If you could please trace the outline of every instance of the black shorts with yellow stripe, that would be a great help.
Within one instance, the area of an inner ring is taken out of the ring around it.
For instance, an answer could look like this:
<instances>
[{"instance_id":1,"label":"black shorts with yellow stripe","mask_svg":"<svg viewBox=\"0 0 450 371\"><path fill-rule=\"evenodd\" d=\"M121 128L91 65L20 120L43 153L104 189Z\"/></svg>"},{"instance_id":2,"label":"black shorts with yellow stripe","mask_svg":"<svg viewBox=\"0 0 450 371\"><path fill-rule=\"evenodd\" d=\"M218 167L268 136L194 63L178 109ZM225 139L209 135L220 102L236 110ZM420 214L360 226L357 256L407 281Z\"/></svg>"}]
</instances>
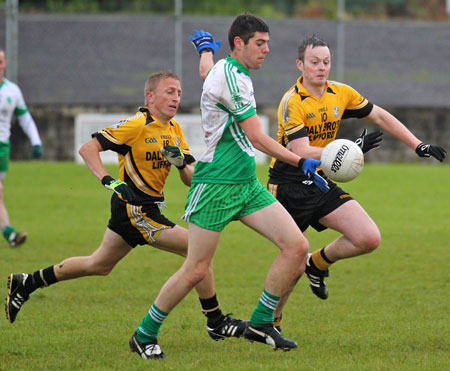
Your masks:
<instances>
[{"instance_id":1,"label":"black shorts with yellow stripe","mask_svg":"<svg viewBox=\"0 0 450 371\"><path fill-rule=\"evenodd\" d=\"M352 197L327 178L330 189L327 193L322 192L310 179L295 183L271 184L269 179L268 189L286 209L293 218L298 226L304 232L310 225L318 231L322 231L328 229L318 221L333 211L343 204L353 199Z\"/></svg>"},{"instance_id":2,"label":"black shorts with yellow stripe","mask_svg":"<svg viewBox=\"0 0 450 371\"><path fill-rule=\"evenodd\" d=\"M148 202L139 206L129 204L123 201L114 193L111 199L111 217L108 224L108 228L120 235L132 248L138 245L152 244L156 239L162 230L172 228L176 225L161 214L158 204L154 202Z\"/></svg>"}]
</instances>

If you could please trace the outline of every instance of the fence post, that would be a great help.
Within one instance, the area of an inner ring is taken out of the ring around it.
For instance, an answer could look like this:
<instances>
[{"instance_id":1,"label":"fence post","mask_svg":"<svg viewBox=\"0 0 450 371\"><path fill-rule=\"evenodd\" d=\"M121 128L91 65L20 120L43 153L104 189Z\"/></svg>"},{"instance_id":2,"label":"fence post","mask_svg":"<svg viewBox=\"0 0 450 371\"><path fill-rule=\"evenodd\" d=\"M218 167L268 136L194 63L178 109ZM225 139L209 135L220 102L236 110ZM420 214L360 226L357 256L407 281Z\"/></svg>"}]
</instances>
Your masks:
<instances>
[{"instance_id":1,"label":"fence post","mask_svg":"<svg viewBox=\"0 0 450 371\"><path fill-rule=\"evenodd\" d=\"M6 30L5 51L6 57L8 61L8 65L6 71L6 78L14 82L18 82L18 0L6 0Z\"/></svg>"},{"instance_id":2,"label":"fence post","mask_svg":"<svg viewBox=\"0 0 450 371\"><path fill-rule=\"evenodd\" d=\"M344 20L345 14L345 0L337 0L338 4L337 17L337 64L336 69L337 73L336 76L336 80L342 82L344 81L345 73L344 69L345 63L345 18Z\"/></svg>"},{"instance_id":3,"label":"fence post","mask_svg":"<svg viewBox=\"0 0 450 371\"><path fill-rule=\"evenodd\" d=\"M175 57L174 66L175 72L179 77L182 81L182 42L183 38L182 31L182 16L183 0L175 0L175 30L174 34L175 40L174 44L175 48L174 53L174 59Z\"/></svg>"}]
</instances>

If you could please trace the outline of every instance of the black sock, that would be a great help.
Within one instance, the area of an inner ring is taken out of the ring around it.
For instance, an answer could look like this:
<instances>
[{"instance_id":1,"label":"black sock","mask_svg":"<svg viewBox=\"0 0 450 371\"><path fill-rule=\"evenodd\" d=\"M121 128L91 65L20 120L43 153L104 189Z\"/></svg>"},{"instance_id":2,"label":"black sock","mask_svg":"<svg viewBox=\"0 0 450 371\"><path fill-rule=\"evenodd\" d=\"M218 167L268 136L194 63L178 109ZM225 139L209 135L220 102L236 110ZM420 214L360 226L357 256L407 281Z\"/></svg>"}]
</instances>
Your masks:
<instances>
[{"instance_id":1,"label":"black sock","mask_svg":"<svg viewBox=\"0 0 450 371\"><path fill-rule=\"evenodd\" d=\"M207 317L207 321L208 325L210 325L214 327L220 323L224 317L221 311L216 295L212 297L207 299L203 299L199 298L200 301L202 306L202 310L203 314Z\"/></svg>"},{"instance_id":2,"label":"black sock","mask_svg":"<svg viewBox=\"0 0 450 371\"><path fill-rule=\"evenodd\" d=\"M58 282L55 276L54 267L50 265L50 267L40 270L36 271L31 275L29 275L25 283L25 288L28 294L30 294L36 290L37 288L41 288Z\"/></svg>"}]
</instances>

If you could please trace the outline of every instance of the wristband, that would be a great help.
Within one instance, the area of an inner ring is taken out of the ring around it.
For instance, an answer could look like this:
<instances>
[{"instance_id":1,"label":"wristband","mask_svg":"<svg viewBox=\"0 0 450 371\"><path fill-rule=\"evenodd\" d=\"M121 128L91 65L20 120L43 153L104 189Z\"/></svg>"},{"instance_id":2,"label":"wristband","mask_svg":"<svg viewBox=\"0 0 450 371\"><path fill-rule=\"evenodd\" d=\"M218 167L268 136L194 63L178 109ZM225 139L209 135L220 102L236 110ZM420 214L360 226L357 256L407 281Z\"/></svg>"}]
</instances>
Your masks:
<instances>
[{"instance_id":1,"label":"wristband","mask_svg":"<svg viewBox=\"0 0 450 371\"><path fill-rule=\"evenodd\" d=\"M176 168L179 170L183 170L187 165L186 161L184 159L183 164L183 165Z\"/></svg>"},{"instance_id":2,"label":"wristband","mask_svg":"<svg viewBox=\"0 0 450 371\"><path fill-rule=\"evenodd\" d=\"M302 169L304 162L305 164L305 160L304 158L300 158L300 159L297 166L299 169L304 170Z\"/></svg>"},{"instance_id":3,"label":"wristband","mask_svg":"<svg viewBox=\"0 0 450 371\"><path fill-rule=\"evenodd\" d=\"M204 53L205 52L212 52L214 51L210 48L205 48L201 50L199 54L200 55Z\"/></svg>"}]
</instances>

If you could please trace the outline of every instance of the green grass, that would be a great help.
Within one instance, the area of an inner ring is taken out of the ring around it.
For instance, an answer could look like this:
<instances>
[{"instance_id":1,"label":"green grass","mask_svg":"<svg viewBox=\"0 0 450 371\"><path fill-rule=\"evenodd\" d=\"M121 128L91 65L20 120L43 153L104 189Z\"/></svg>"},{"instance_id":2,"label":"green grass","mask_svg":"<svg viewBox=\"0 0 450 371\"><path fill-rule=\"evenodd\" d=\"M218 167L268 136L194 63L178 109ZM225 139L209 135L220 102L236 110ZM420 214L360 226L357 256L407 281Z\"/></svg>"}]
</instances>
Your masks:
<instances>
[{"instance_id":1,"label":"green grass","mask_svg":"<svg viewBox=\"0 0 450 371\"><path fill-rule=\"evenodd\" d=\"M143 246L130 253L108 277L91 277L65 282L35 292L22 309L15 323L11 326L4 317L0 322L0 370L141 370L150 368L169 370L450 370L449 350L450 318L449 272L450 242L450 165L430 165L391 164L387 165L368 164L360 177L344 186L365 208L377 223L384 237L381 246L373 254L339 262L333 267L328 282L331 297L323 302L312 294L305 278L300 280L285 310L283 329L286 336L297 341L300 348L287 353L272 351L269 347L236 339L213 343L205 331L205 322L195 292L190 293L165 321L159 340L168 359L161 361L144 361L128 351L128 340L165 281L183 263L180 257ZM0 294L6 296L6 279L10 272L30 272L58 263L66 257L89 254L99 245L109 217L109 191L103 188L84 166L70 163L13 162L5 183L5 197L12 222L18 230L26 230L29 234L28 242L17 250L0 243ZM236 221L228 226L222 236L214 261L218 297L223 310L243 319L249 317L262 290L266 272L276 253L276 247ZM187 190L173 173L168 180L166 216L182 225L187 225L180 219ZM322 247L338 235L332 231L318 233L312 230L307 234L312 250ZM262 182L266 182L266 165L258 168Z\"/></svg>"}]
</instances>

